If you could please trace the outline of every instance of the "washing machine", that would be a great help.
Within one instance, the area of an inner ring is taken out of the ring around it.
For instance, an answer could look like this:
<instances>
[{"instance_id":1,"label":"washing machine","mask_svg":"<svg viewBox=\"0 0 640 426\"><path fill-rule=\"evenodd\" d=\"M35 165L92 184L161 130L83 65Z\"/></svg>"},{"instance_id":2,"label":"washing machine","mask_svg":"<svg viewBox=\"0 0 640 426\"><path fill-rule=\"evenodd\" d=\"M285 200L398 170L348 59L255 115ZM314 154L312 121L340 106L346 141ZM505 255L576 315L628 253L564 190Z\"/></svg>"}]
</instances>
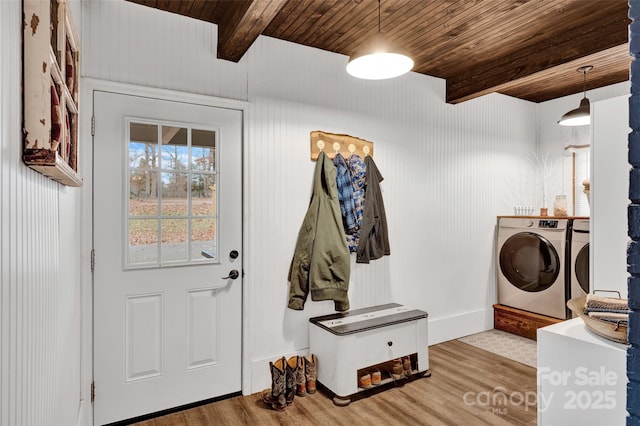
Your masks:
<instances>
[{"instance_id":1,"label":"washing machine","mask_svg":"<svg viewBox=\"0 0 640 426\"><path fill-rule=\"evenodd\" d=\"M584 296L589 293L589 254L590 232L590 226L589 219L574 219L571 231L570 248L570 262L568 263L570 286L570 292L569 299Z\"/></svg>"},{"instance_id":2,"label":"washing machine","mask_svg":"<svg viewBox=\"0 0 640 426\"><path fill-rule=\"evenodd\" d=\"M566 306L565 265L568 254L567 233L568 219L529 217L516 218L512 217L500 217L498 221L497 244L497 257L498 303L507 306L565 320L569 311Z\"/></svg>"}]
</instances>

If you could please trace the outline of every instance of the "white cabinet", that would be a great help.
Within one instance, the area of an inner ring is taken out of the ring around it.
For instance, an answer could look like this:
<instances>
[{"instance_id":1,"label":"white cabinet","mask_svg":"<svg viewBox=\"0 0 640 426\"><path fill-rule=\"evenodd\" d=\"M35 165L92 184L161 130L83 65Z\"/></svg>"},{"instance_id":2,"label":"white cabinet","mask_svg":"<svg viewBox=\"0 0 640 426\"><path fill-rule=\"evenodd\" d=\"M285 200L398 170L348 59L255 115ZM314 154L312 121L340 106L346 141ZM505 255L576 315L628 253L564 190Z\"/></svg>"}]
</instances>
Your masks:
<instances>
[{"instance_id":1,"label":"white cabinet","mask_svg":"<svg viewBox=\"0 0 640 426\"><path fill-rule=\"evenodd\" d=\"M424 376L429 370L427 332L427 313L393 303L348 312L329 315L310 319L310 352L318 356L318 382L336 395L335 404L346 404L350 402L350 397L366 390L358 386L359 376L379 370L382 375L382 385L394 382L390 370L393 360L402 357L410 357L412 372L407 379Z\"/></svg>"},{"instance_id":2,"label":"white cabinet","mask_svg":"<svg viewBox=\"0 0 640 426\"><path fill-rule=\"evenodd\" d=\"M538 425L543 426L570 425L606 425L610 426L625 425L626 419L626 345L607 340L589 331L580 317L539 329L537 333L538 401Z\"/></svg>"}]
</instances>

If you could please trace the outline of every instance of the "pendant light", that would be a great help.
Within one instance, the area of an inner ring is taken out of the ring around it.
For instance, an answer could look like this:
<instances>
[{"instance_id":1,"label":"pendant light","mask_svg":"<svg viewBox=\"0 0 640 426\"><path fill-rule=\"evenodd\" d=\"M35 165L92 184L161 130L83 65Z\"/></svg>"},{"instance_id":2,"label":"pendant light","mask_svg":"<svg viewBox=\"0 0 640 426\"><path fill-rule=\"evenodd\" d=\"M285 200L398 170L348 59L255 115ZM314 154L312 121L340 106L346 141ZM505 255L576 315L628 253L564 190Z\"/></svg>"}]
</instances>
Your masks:
<instances>
[{"instance_id":1,"label":"pendant light","mask_svg":"<svg viewBox=\"0 0 640 426\"><path fill-rule=\"evenodd\" d=\"M583 73L583 97L578 108L570 111L563 115L558 124L565 126L576 126L589 125L591 121L590 118L590 102L586 95L586 76L587 72L593 69L593 66L587 65L577 69L577 71Z\"/></svg>"},{"instance_id":2,"label":"pendant light","mask_svg":"<svg viewBox=\"0 0 640 426\"><path fill-rule=\"evenodd\" d=\"M399 49L385 36L381 32L381 10L380 0L378 0L378 33L367 42L361 46L355 55L351 56L346 69L349 74L357 78L372 80L388 79L402 75L410 71L413 67L414 63L412 59L406 55Z\"/></svg>"}]
</instances>

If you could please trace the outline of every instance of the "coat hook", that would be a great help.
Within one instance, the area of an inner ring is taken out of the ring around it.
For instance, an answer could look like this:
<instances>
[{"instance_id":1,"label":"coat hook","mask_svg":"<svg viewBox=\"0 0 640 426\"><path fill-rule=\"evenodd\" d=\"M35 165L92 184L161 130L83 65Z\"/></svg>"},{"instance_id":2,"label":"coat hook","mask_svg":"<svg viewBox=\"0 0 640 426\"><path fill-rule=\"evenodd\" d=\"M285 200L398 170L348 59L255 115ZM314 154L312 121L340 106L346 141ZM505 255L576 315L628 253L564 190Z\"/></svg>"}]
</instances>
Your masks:
<instances>
[{"instance_id":1,"label":"coat hook","mask_svg":"<svg viewBox=\"0 0 640 426\"><path fill-rule=\"evenodd\" d=\"M310 152L312 161L317 160L319 153L324 152L331 158L340 153L343 155L352 155L357 154L360 156L373 156L373 142L368 141L348 135L327 133L320 131L312 131L310 134L311 139Z\"/></svg>"}]
</instances>

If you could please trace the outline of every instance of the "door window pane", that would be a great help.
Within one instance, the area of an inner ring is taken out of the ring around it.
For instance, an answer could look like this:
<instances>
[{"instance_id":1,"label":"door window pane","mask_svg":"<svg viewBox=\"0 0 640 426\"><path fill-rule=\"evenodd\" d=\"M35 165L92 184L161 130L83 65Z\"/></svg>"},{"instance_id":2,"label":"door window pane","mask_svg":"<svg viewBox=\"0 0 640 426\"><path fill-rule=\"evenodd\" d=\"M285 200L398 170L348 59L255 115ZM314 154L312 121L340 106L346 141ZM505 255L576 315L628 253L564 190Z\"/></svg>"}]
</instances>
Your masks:
<instances>
[{"instance_id":1,"label":"door window pane","mask_svg":"<svg viewBox=\"0 0 640 426\"><path fill-rule=\"evenodd\" d=\"M127 249L127 267L149 267L168 266L192 263L215 262L217 258L217 238L216 229L218 225L217 208L216 148L218 133L214 130L196 129L189 126L130 120L128 129L127 208L129 242Z\"/></svg>"},{"instance_id":2,"label":"door window pane","mask_svg":"<svg viewBox=\"0 0 640 426\"><path fill-rule=\"evenodd\" d=\"M129 216L157 216L158 212L157 179L157 173L154 173L142 170L132 170L129 176Z\"/></svg>"},{"instance_id":3,"label":"door window pane","mask_svg":"<svg viewBox=\"0 0 640 426\"><path fill-rule=\"evenodd\" d=\"M198 171L215 172L215 132L203 130L193 129L192 136L191 167L193 171Z\"/></svg>"},{"instance_id":4,"label":"door window pane","mask_svg":"<svg viewBox=\"0 0 640 426\"><path fill-rule=\"evenodd\" d=\"M182 170L186 170L188 163L189 154L188 141L188 131L184 128L169 126L163 126L162 129L161 154L162 159L161 166L163 169Z\"/></svg>"},{"instance_id":5,"label":"door window pane","mask_svg":"<svg viewBox=\"0 0 640 426\"><path fill-rule=\"evenodd\" d=\"M191 207L192 215L215 215L216 211L215 207L216 203L216 194L215 175L201 174L193 174L191 182Z\"/></svg>"},{"instance_id":6,"label":"door window pane","mask_svg":"<svg viewBox=\"0 0 640 426\"><path fill-rule=\"evenodd\" d=\"M128 221L129 235L128 260L129 264L157 264L158 260L158 219L131 219Z\"/></svg>"},{"instance_id":7,"label":"door window pane","mask_svg":"<svg viewBox=\"0 0 640 426\"><path fill-rule=\"evenodd\" d=\"M188 217L188 204L187 183L188 175L185 173L162 173L162 200L161 204L163 216L175 216Z\"/></svg>"},{"instance_id":8,"label":"door window pane","mask_svg":"<svg viewBox=\"0 0 640 426\"><path fill-rule=\"evenodd\" d=\"M192 259L211 258L217 258L215 243L216 228L216 220L212 218L208 219L192 219L191 224L191 235Z\"/></svg>"},{"instance_id":9,"label":"door window pane","mask_svg":"<svg viewBox=\"0 0 640 426\"><path fill-rule=\"evenodd\" d=\"M161 251L162 261L168 262L179 261L184 261L188 260L188 248L187 239L188 231L187 227L188 221L187 219L163 219L161 223L162 241Z\"/></svg>"},{"instance_id":10,"label":"door window pane","mask_svg":"<svg viewBox=\"0 0 640 426\"><path fill-rule=\"evenodd\" d=\"M147 170L155 169L158 165L158 127L156 124L136 123L131 123L130 128L129 153L129 167Z\"/></svg>"}]
</instances>

